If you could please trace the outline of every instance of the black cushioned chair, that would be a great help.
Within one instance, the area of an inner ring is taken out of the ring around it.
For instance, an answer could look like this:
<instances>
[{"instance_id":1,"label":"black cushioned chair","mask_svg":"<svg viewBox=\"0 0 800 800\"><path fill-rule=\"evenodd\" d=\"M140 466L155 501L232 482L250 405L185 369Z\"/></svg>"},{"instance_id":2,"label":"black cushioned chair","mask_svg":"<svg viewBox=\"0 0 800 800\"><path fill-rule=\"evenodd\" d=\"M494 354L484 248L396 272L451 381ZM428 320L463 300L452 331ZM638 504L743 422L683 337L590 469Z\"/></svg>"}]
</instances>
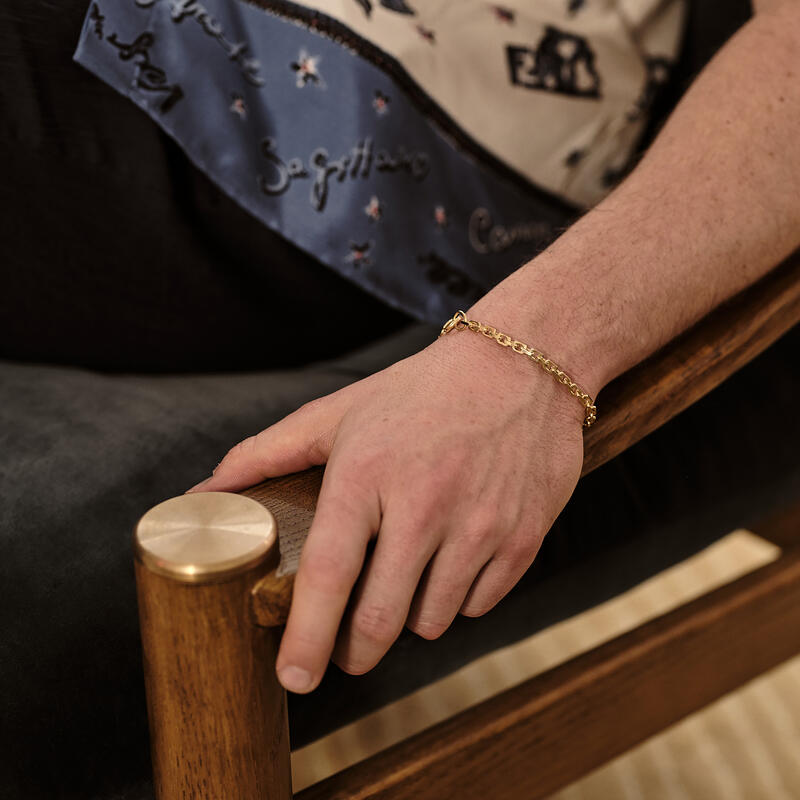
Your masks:
<instances>
[{"instance_id":1,"label":"black cushioned chair","mask_svg":"<svg viewBox=\"0 0 800 800\"><path fill-rule=\"evenodd\" d=\"M704 547L736 526L753 527L788 545L784 559L744 582L564 667L303 793L302 797L542 796L658 729L800 649L797 557L791 549L798 495L797 339L798 271L796 257L603 394L603 418L587 443L586 474L528 574L498 607L480 619L458 618L446 635L431 643L405 632L376 670L356 679L331 666L318 692L283 700L274 685L269 660L292 578L275 570L277 547L256 568L246 600L254 640L265 683L256 692L270 726L238 730L231 746L240 754L270 738L266 773L245 758L233 771L194 776L225 783L222 795L185 783L190 796L248 797L248 780L280 797L287 795L285 713L293 747L300 746L495 649L606 599ZM12 798L153 798L153 790L130 532L145 509L188 488L237 440L275 421L310 398L335 390L421 348L439 332L430 326L411 325L344 356L326 358L301 368L233 374L120 375L43 362L48 356L31 349L27 363L8 359L0 363L0 529L3 605L0 794ZM169 258L191 251L202 276L240 241L255 251L263 243L253 221L207 187L177 151L104 86L91 99L118 110L129 134L147 142L149 158L162 166L167 186L177 186L171 240L160 229L165 195L132 171L89 160L86 169L42 127L34 148L13 130L3 149L2 242L10 244L1 318L9 337L23 335L41 304L53 294L67 316L81 313L85 287L75 285L82 244L111 226L124 240L101 243L131 268L127 289L136 292L134 242L143 241L146 257ZM318 472L247 492L274 510L284 545L297 545L311 512ZM681 86L743 17L739 5L727 5L724 16L703 2L694 3ZM181 731L153 700L168 673L154 669L152 652L147 659L158 781L191 780L193 763L177 760L165 771L163 731ZM641 702L629 703L624 726L616 716L615 750L599 744L621 687ZM699 676L689 689L656 666L668 663L663 646ZM186 587L139 565L145 596ZM26 266L36 260L51 266L53 283L36 282ZM569 769L553 749L567 734L572 742ZM55 82L73 41L47 63ZM12 108L8 85L28 85L17 78L3 86L3 107ZM735 633L743 638L735 658L725 644ZM17 100L45 97L44 83ZM650 675L650 695L632 679ZM212 766L213 748L194 752ZM187 713L196 713L198 697L187 697ZM128 230L124 221L137 215L141 226Z\"/></svg>"}]
</instances>

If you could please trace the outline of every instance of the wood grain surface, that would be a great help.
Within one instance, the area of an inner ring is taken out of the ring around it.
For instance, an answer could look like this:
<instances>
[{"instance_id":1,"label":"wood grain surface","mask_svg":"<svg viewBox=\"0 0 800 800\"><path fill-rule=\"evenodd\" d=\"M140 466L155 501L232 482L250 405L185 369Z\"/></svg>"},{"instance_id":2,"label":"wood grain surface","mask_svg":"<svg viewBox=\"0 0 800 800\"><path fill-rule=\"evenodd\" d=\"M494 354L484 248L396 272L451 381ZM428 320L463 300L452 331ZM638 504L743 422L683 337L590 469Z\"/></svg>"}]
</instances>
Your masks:
<instances>
[{"instance_id":1,"label":"wood grain surface","mask_svg":"<svg viewBox=\"0 0 800 800\"><path fill-rule=\"evenodd\" d=\"M651 357L609 385L598 399L600 411L597 423L585 432L584 475L616 456L698 400L772 344L800 320L800 250L753 286L731 299ZM324 469L317 467L305 472L269 480L244 492L265 505L275 515L282 544L292 541L292 552L283 553L280 567L253 590L255 618L261 626L281 625L286 621L291 600L291 590L300 550L313 518Z\"/></svg>"},{"instance_id":2,"label":"wood grain surface","mask_svg":"<svg viewBox=\"0 0 800 800\"><path fill-rule=\"evenodd\" d=\"M156 797L165 800L178 798L256 800L289 800L292 796L286 693L277 681L275 667L280 630L255 626L250 605L249 589L277 560L277 547L274 558L223 582L190 585L155 573L136 560L136 573Z\"/></svg>"}]
</instances>

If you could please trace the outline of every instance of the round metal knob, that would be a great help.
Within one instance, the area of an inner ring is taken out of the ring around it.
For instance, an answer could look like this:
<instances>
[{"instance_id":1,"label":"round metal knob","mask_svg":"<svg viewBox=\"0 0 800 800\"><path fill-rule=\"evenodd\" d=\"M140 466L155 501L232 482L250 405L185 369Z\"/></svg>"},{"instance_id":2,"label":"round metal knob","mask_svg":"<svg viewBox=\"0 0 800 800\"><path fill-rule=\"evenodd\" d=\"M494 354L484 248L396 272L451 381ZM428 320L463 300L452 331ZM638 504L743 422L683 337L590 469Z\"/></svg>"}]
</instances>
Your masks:
<instances>
[{"instance_id":1,"label":"round metal knob","mask_svg":"<svg viewBox=\"0 0 800 800\"><path fill-rule=\"evenodd\" d=\"M137 558L152 571L184 582L195 583L210 583L251 568L264 558L276 542L277 529L274 517L266 508L253 499L232 493L210 492L187 494L164 501L147 512L135 527L134 544Z\"/></svg>"}]
</instances>

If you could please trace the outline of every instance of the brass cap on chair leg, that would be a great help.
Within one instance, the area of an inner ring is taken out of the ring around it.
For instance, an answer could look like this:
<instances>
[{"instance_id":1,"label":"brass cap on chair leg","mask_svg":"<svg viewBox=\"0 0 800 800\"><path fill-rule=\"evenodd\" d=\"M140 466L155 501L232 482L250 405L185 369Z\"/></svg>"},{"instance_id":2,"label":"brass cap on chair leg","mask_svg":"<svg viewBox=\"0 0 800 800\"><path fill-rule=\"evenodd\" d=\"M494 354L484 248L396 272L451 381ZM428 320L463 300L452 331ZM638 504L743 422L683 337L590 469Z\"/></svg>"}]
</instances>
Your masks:
<instances>
[{"instance_id":1,"label":"brass cap on chair leg","mask_svg":"<svg viewBox=\"0 0 800 800\"><path fill-rule=\"evenodd\" d=\"M273 516L266 508L253 499L236 494L220 492L187 494L164 501L147 512L135 527L134 542L136 557L152 571L186 583L212 583L256 566L269 552L277 540L277 527Z\"/></svg>"}]
</instances>

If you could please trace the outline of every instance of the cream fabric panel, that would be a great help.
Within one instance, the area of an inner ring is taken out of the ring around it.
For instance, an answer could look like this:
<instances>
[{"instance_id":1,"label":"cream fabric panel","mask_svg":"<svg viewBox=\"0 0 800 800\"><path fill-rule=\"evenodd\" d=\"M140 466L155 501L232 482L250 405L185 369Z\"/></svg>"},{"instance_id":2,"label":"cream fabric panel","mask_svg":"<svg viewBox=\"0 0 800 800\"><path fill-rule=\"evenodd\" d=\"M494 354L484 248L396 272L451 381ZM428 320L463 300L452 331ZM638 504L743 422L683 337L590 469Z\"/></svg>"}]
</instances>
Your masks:
<instances>
[{"instance_id":1,"label":"cream fabric panel","mask_svg":"<svg viewBox=\"0 0 800 800\"><path fill-rule=\"evenodd\" d=\"M645 61L653 56L673 61L679 45L685 7L683 0L586 0L582 3L568 0L506 0L502 5L473 0L405 0L414 14L397 13L376 0L314 0L303 4L327 14L399 61L412 78L477 142L535 183L580 205L592 205L608 191L610 175L624 166L645 122L636 107L654 76ZM566 38L552 43L555 57L574 64L574 86L577 91L588 91L596 83L574 37L586 40L599 80L599 99L511 83L508 46L516 48L516 75L525 83L535 83L539 48L551 26Z\"/></svg>"}]
</instances>

